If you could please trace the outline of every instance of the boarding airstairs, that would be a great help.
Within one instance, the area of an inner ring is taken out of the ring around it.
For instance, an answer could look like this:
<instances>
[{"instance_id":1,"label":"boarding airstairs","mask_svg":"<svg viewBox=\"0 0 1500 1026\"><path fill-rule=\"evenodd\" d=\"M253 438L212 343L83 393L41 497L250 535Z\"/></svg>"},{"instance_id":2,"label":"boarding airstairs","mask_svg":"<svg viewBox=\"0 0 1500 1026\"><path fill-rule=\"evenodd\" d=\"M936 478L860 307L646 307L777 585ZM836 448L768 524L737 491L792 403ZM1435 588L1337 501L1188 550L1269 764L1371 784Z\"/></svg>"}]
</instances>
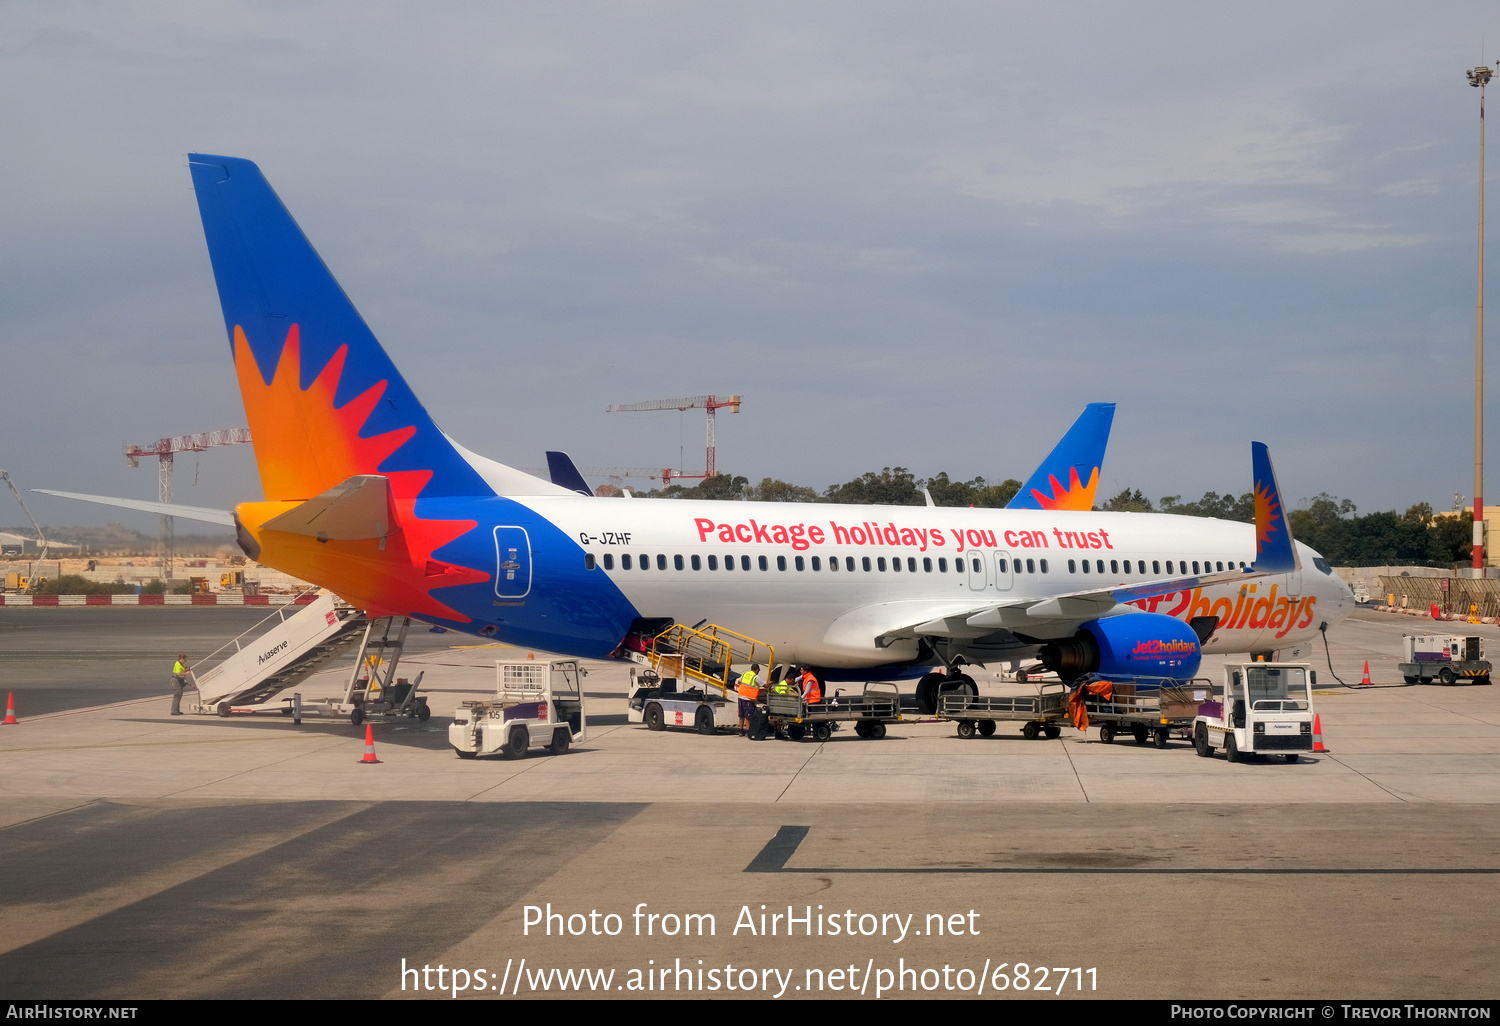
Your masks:
<instances>
[{"instance_id":1,"label":"boarding airstairs","mask_svg":"<svg viewBox=\"0 0 1500 1026\"><path fill-rule=\"evenodd\" d=\"M765 682L775 662L774 646L712 624L706 624L696 628L675 624L651 639L645 654L660 678L688 678L729 698L737 679L733 666L747 667L752 663L760 663L764 669L760 681Z\"/></svg>"},{"instance_id":2,"label":"boarding airstairs","mask_svg":"<svg viewBox=\"0 0 1500 1026\"><path fill-rule=\"evenodd\" d=\"M282 608L196 664L208 669L195 669L192 676L198 690L198 712L228 716L232 707L259 705L313 675L365 638L370 622L363 613L326 592L307 605Z\"/></svg>"}]
</instances>

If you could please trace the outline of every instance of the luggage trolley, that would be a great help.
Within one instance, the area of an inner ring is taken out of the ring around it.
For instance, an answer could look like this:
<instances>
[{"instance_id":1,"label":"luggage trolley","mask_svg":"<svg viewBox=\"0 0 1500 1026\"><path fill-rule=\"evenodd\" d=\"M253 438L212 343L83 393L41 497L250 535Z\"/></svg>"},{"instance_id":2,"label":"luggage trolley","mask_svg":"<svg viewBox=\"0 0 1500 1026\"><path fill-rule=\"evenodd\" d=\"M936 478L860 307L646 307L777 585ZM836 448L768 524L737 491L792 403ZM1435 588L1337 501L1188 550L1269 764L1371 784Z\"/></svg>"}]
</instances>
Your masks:
<instances>
[{"instance_id":1,"label":"luggage trolley","mask_svg":"<svg viewBox=\"0 0 1500 1026\"><path fill-rule=\"evenodd\" d=\"M884 682L871 682L866 684L862 694L850 697L838 692L821 702L808 704L800 695L768 692L765 699L767 718L773 723L782 723L791 739L801 740L810 734L817 741L827 741L840 721L853 721L856 734L861 738L879 740L886 736L886 724L901 720L899 690L895 684ZM764 730L766 726L757 720L754 731Z\"/></svg>"},{"instance_id":2,"label":"luggage trolley","mask_svg":"<svg viewBox=\"0 0 1500 1026\"><path fill-rule=\"evenodd\" d=\"M995 733L999 721L1022 721L1021 733L1029 741L1043 735L1052 740L1060 736L1062 724L1068 717L1067 688L1059 682L1049 681L1041 684L1037 694L1018 696L973 696L962 690L940 695L937 714L939 718L956 721L958 736L972 739L976 734L988 737Z\"/></svg>"},{"instance_id":3,"label":"luggage trolley","mask_svg":"<svg viewBox=\"0 0 1500 1026\"><path fill-rule=\"evenodd\" d=\"M1170 736L1175 732L1185 739L1190 738L1192 725L1201 703L1211 700L1212 683L1205 678L1184 679L1139 679L1129 682L1114 682L1113 694L1107 699L1084 692L1083 701L1090 723L1098 722L1100 741L1110 744L1119 734L1130 733L1137 744L1144 745L1149 740L1159 749L1165 748ZM1094 682L1101 678L1087 676L1079 680L1078 685Z\"/></svg>"}]
</instances>

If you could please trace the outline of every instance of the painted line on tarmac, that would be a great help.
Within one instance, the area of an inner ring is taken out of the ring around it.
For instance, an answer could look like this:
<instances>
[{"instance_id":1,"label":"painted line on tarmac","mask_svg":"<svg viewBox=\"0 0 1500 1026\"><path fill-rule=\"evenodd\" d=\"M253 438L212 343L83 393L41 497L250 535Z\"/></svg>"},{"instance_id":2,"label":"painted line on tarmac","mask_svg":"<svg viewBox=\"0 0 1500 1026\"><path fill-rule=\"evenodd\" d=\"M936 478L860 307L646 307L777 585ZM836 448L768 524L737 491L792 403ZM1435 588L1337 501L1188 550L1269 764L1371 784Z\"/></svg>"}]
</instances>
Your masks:
<instances>
[{"instance_id":1,"label":"painted line on tarmac","mask_svg":"<svg viewBox=\"0 0 1500 1026\"><path fill-rule=\"evenodd\" d=\"M1111 867L894 867L870 868L786 867L787 863L810 831L808 826L783 825L742 872L747 873L780 873L816 875L1022 875L1231 876L1429 876L1500 875L1500 868L1474 867L1442 868L1369 868L1349 867L1331 868L1183 867L1179 868Z\"/></svg>"},{"instance_id":2,"label":"painted line on tarmac","mask_svg":"<svg viewBox=\"0 0 1500 1026\"><path fill-rule=\"evenodd\" d=\"M282 740L323 737L328 735L295 734L279 735L267 734L261 737L209 739L189 739L172 741L103 743L91 745L49 746L17 748L0 748L0 755L16 752L44 752L51 751L106 750L135 747L148 747L213 744L252 743L267 740Z\"/></svg>"}]
</instances>

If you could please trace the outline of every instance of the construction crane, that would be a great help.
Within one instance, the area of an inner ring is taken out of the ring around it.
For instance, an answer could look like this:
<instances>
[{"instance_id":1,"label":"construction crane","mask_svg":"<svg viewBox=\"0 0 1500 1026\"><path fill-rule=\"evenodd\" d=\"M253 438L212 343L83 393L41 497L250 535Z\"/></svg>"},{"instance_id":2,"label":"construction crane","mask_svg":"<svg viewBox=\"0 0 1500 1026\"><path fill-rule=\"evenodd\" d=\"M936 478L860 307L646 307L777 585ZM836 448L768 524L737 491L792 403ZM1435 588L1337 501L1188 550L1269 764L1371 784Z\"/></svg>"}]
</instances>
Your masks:
<instances>
[{"instance_id":1,"label":"construction crane","mask_svg":"<svg viewBox=\"0 0 1500 1026\"><path fill-rule=\"evenodd\" d=\"M7 471L0 469L0 475L26 515L37 535L37 540L40 549L36 563L46 558L48 544L41 527L25 503L20 491L16 487ZM28 571L24 591L31 591L36 581L35 575Z\"/></svg>"},{"instance_id":2,"label":"construction crane","mask_svg":"<svg viewBox=\"0 0 1500 1026\"><path fill-rule=\"evenodd\" d=\"M716 473L715 451L716 447L716 411L727 406L731 413L739 413L742 402L741 396L733 395L723 398L712 395L702 395L692 397L654 400L630 404L607 405L606 412L612 413L675 410L679 412L698 408L705 409L707 417L705 471L701 474L681 472L665 468L659 473L664 484L669 484L673 478L713 478ZM633 473L618 476L657 476L653 474L639 475Z\"/></svg>"},{"instance_id":3,"label":"construction crane","mask_svg":"<svg viewBox=\"0 0 1500 1026\"><path fill-rule=\"evenodd\" d=\"M162 439L143 446L124 444L124 452L129 468L138 468L140 459L153 457L159 460L159 502L171 504L174 455L179 452L198 452L213 447L251 442L249 428L237 428ZM160 564L164 581L173 578L173 517L161 514L161 549Z\"/></svg>"}]
</instances>

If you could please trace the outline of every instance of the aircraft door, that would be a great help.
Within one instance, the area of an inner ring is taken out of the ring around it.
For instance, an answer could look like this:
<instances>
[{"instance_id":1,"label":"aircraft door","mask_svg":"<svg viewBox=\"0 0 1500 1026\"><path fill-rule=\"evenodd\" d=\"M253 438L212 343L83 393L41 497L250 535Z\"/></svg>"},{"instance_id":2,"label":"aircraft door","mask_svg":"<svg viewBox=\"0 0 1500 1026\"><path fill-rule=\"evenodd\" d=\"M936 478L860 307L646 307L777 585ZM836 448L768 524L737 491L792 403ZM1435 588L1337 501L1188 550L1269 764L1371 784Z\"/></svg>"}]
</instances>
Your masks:
<instances>
[{"instance_id":1,"label":"aircraft door","mask_svg":"<svg viewBox=\"0 0 1500 1026\"><path fill-rule=\"evenodd\" d=\"M1000 591L1007 591L1011 589L1013 581L1012 561L1008 552L1004 551L995 551L993 555L995 574L995 588Z\"/></svg>"},{"instance_id":2,"label":"aircraft door","mask_svg":"<svg viewBox=\"0 0 1500 1026\"><path fill-rule=\"evenodd\" d=\"M977 550L971 550L961 557L965 561L968 571L970 589L974 591L984 591L988 582L986 570L986 561Z\"/></svg>"},{"instance_id":3,"label":"aircraft door","mask_svg":"<svg viewBox=\"0 0 1500 1026\"><path fill-rule=\"evenodd\" d=\"M493 529L497 555L497 569L495 577L495 596L500 599L521 599L528 595L531 587L532 557L528 534L524 528L517 526L498 526Z\"/></svg>"}]
</instances>

